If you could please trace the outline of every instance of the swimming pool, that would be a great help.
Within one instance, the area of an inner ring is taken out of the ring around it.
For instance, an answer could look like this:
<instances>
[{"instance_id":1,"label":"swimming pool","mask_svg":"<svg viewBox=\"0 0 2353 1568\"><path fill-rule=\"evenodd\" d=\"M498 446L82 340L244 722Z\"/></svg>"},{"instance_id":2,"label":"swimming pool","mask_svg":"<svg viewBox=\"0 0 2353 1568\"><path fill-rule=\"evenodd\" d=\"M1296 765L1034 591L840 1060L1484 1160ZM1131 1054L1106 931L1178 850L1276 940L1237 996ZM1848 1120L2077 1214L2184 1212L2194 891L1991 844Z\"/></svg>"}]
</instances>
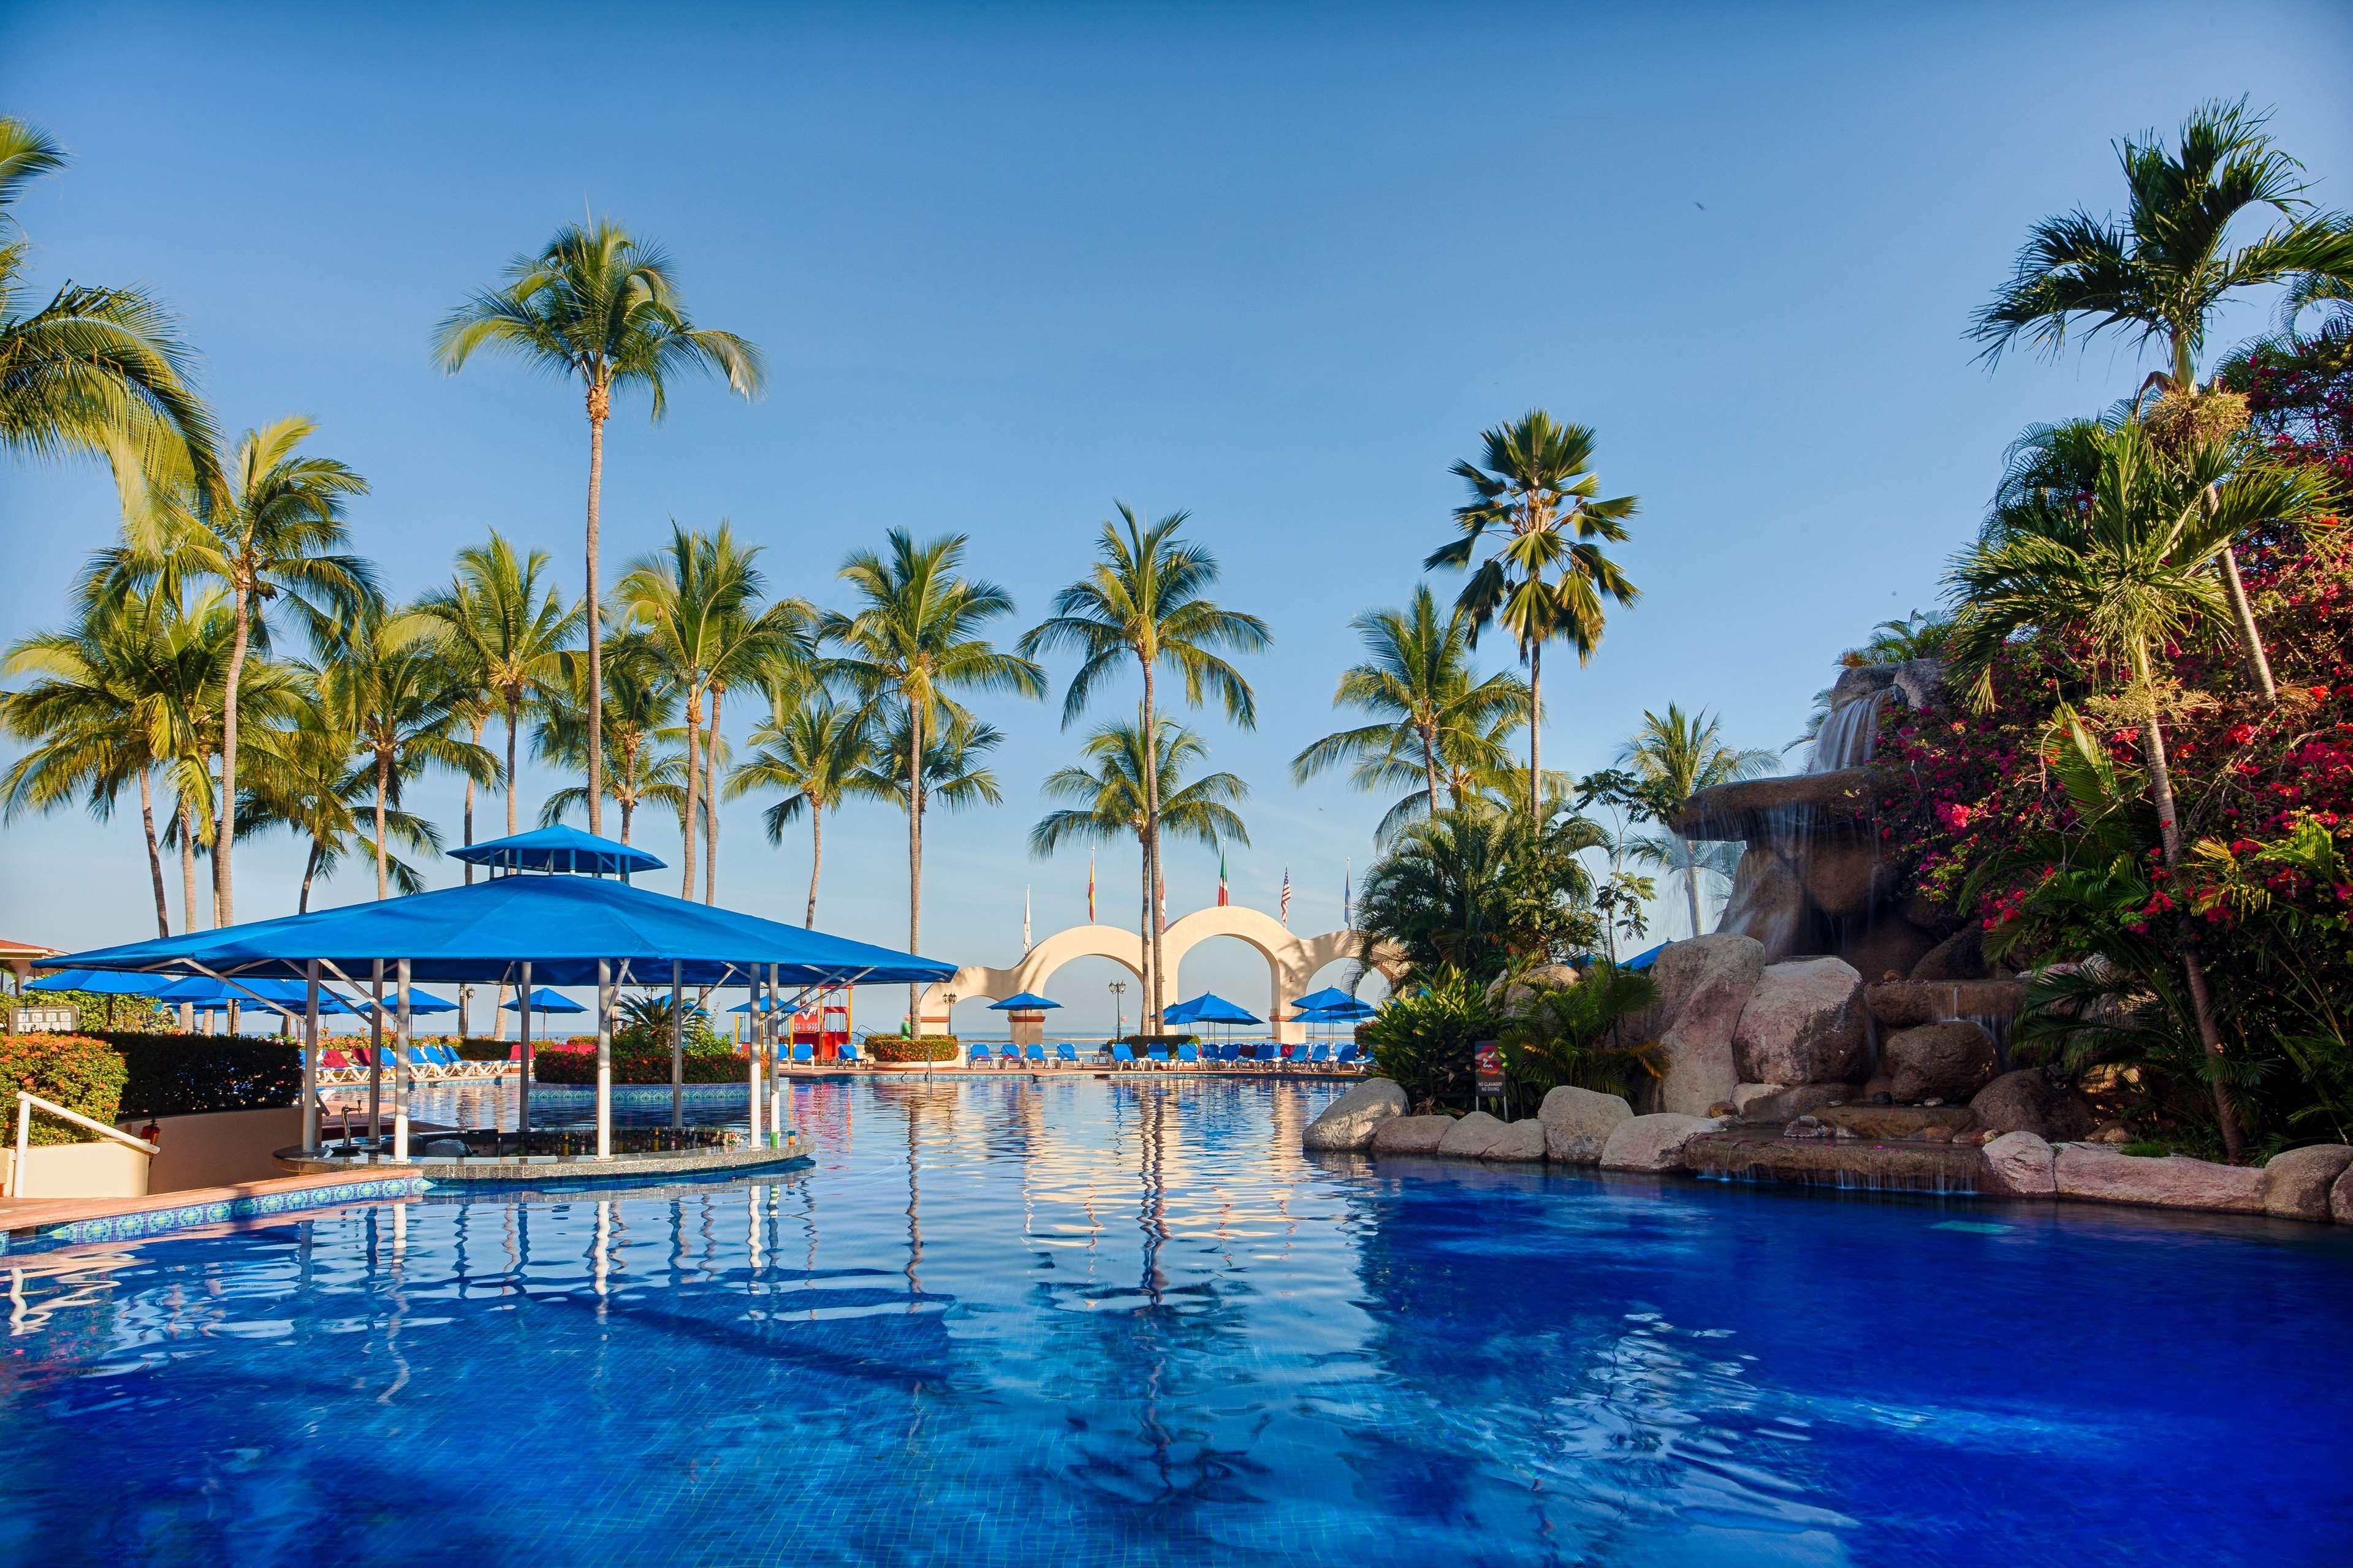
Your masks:
<instances>
[{"instance_id":1,"label":"swimming pool","mask_svg":"<svg viewBox=\"0 0 2353 1568\"><path fill-rule=\"evenodd\" d=\"M1297 1134L1334 1089L1321 1084L1080 1079L802 1083L796 1090L818 1165L799 1177L611 1194L482 1193L356 1206L219 1233L1 1258L9 1329L0 1363L0 1559L32 1562L295 1563L1290 1563L1928 1564L2342 1563L2353 1522L2339 1387L2353 1349L2353 1244L2328 1228L1428 1165L1409 1174L1301 1156Z\"/></svg>"}]
</instances>

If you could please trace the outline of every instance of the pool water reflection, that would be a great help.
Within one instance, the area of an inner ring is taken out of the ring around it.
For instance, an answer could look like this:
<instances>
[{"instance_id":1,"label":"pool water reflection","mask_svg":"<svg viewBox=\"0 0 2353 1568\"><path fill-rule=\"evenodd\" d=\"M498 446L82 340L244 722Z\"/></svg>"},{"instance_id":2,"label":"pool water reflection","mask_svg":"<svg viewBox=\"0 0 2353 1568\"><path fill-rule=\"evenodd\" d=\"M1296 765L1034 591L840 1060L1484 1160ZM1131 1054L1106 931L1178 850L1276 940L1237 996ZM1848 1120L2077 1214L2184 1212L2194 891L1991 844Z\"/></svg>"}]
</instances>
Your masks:
<instances>
[{"instance_id":1,"label":"pool water reflection","mask_svg":"<svg viewBox=\"0 0 2353 1568\"><path fill-rule=\"evenodd\" d=\"M1301 1156L1297 1140L1332 1085L1072 1080L806 1081L794 1089L818 1167L787 1179L649 1189L439 1194L214 1234L6 1257L9 1331L0 1365L0 1552L16 1561L1071 1563L2340 1563L2353 1523L2340 1426L2311 1383L2353 1362L2353 1247L2328 1229L1448 1167L1406 1173Z\"/></svg>"}]
</instances>

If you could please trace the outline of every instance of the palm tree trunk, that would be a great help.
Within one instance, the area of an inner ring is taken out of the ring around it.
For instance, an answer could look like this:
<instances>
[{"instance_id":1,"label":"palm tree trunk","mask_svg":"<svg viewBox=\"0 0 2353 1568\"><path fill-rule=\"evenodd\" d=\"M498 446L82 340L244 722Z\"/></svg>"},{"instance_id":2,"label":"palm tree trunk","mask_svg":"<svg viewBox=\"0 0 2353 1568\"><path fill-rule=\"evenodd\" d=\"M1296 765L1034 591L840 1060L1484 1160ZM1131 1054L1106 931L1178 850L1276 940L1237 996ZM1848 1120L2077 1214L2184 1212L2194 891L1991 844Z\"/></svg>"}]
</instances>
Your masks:
<instances>
[{"instance_id":1,"label":"palm tree trunk","mask_svg":"<svg viewBox=\"0 0 2353 1568\"><path fill-rule=\"evenodd\" d=\"M2266 701L2276 701L2276 687L2262 637L2242 583L2232 547L2226 544L2219 554L2220 567L2246 653L2249 668ZM2210 512L2217 503L2212 486L2203 495L2203 501Z\"/></svg>"},{"instance_id":2,"label":"palm tree trunk","mask_svg":"<svg viewBox=\"0 0 2353 1568\"><path fill-rule=\"evenodd\" d=\"M819 873L821 869L822 853L821 809L812 804L811 811L813 841L812 870L809 887L805 929L813 929L818 907Z\"/></svg>"},{"instance_id":3,"label":"palm tree trunk","mask_svg":"<svg viewBox=\"0 0 2353 1568\"><path fill-rule=\"evenodd\" d=\"M145 846L150 865L159 937L169 938L167 893L160 856L159 841L155 826L151 778L143 767L139 775L142 822Z\"/></svg>"},{"instance_id":4,"label":"palm tree trunk","mask_svg":"<svg viewBox=\"0 0 2353 1568\"><path fill-rule=\"evenodd\" d=\"M681 899L690 900L693 898L696 865L696 828L699 800L701 692L689 689L684 711L687 747L686 788L682 810L682 870Z\"/></svg>"},{"instance_id":5,"label":"palm tree trunk","mask_svg":"<svg viewBox=\"0 0 2353 1568\"><path fill-rule=\"evenodd\" d=\"M379 750L376 759L374 815L376 898L381 901L388 896L387 857L385 841L389 763L389 755Z\"/></svg>"},{"instance_id":6,"label":"palm tree trunk","mask_svg":"<svg viewBox=\"0 0 2353 1568\"><path fill-rule=\"evenodd\" d=\"M1157 1034L1160 1027L1165 984L1164 910L1160 894L1165 883L1161 855L1155 673L1151 662L1144 662L1143 729L1142 756L1145 798L1146 910L1147 947L1145 1016L1150 1024L1146 1032Z\"/></svg>"},{"instance_id":7,"label":"palm tree trunk","mask_svg":"<svg viewBox=\"0 0 2353 1568\"><path fill-rule=\"evenodd\" d=\"M620 818L620 842L627 847L630 842L630 827L633 813L634 800L624 800L619 804Z\"/></svg>"},{"instance_id":8,"label":"palm tree trunk","mask_svg":"<svg viewBox=\"0 0 2353 1568\"><path fill-rule=\"evenodd\" d=\"M1701 934L1701 904L1698 891L1695 864L1686 864L1684 875L1693 933L1695 938ZM1684 849L1687 857L1692 853L1687 844Z\"/></svg>"},{"instance_id":9,"label":"palm tree trunk","mask_svg":"<svg viewBox=\"0 0 2353 1568\"><path fill-rule=\"evenodd\" d=\"M2167 869L2178 874L2180 859L2180 840L2168 763L2160 721L2153 705L2145 715L2146 749ZM2181 957L2201 1045L2219 1063L2224 1055L2211 990L2186 908L2179 909ZM2227 1158L2235 1164L2242 1157L2243 1139L2234 1103L2218 1072L2209 1082ZM2144 689L2147 679L2145 656L2140 661Z\"/></svg>"},{"instance_id":10,"label":"palm tree trunk","mask_svg":"<svg viewBox=\"0 0 2353 1568\"><path fill-rule=\"evenodd\" d=\"M1434 820L1440 809L1439 800L1440 778L1434 730L1425 729L1421 734L1424 748L1428 816Z\"/></svg>"},{"instance_id":11,"label":"palm tree trunk","mask_svg":"<svg viewBox=\"0 0 2353 1568\"><path fill-rule=\"evenodd\" d=\"M506 798L506 834L513 837L519 831L518 802L516 790L517 742L519 724L519 694L510 690L505 696L506 732L504 791Z\"/></svg>"},{"instance_id":12,"label":"palm tree trunk","mask_svg":"<svg viewBox=\"0 0 2353 1568\"><path fill-rule=\"evenodd\" d=\"M1150 979L1153 970L1150 938L1153 900L1153 869L1149 838L1139 832L1139 845L1142 866L1143 890L1138 928L1144 991L1139 1005L1138 1034L1149 1034L1148 1021L1150 1015Z\"/></svg>"},{"instance_id":13,"label":"palm tree trunk","mask_svg":"<svg viewBox=\"0 0 2353 1568\"><path fill-rule=\"evenodd\" d=\"M602 677L599 608L600 580L598 569L601 487L604 455L604 427L610 405L609 387L593 380L586 394L586 410L591 430L588 493L586 502L585 625L587 650L587 801L588 832L601 834L602 775L601 735Z\"/></svg>"},{"instance_id":14,"label":"palm tree trunk","mask_svg":"<svg viewBox=\"0 0 2353 1568\"><path fill-rule=\"evenodd\" d=\"M321 857L320 843L314 838L306 858L305 870L301 884L298 904L298 914L307 914L309 900Z\"/></svg>"},{"instance_id":15,"label":"palm tree trunk","mask_svg":"<svg viewBox=\"0 0 2353 1568\"><path fill-rule=\"evenodd\" d=\"M190 933L206 928L199 919L195 856L195 814L193 802L184 798L180 805L180 847L184 910L184 929Z\"/></svg>"},{"instance_id":16,"label":"palm tree trunk","mask_svg":"<svg viewBox=\"0 0 2353 1568\"><path fill-rule=\"evenodd\" d=\"M473 821L476 795L475 782L470 774L465 783L462 826L463 844L470 847L474 842ZM470 738L473 744L480 745L485 722L479 713L470 721ZM463 882L469 886L473 880L475 867L470 859L463 863Z\"/></svg>"},{"instance_id":17,"label":"palm tree trunk","mask_svg":"<svg viewBox=\"0 0 2353 1568\"><path fill-rule=\"evenodd\" d=\"M216 922L224 926L234 922L233 870L230 851L236 831L236 799L238 738L237 698L250 637L250 590L241 582L234 588L235 634L224 679L222 749L222 795L215 847Z\"/></svg>"},{"instance_id":18,"label":"palm tree trunk","mask_svg":"<svg viewBox=\"0 0 2353 1568\"><path fill-rule=\"evenodd\" d=\"M1541 641L1530 646L1528 656L1530 677L1530 755L1531 759L1530 796L1532 821L1541 822L1543 791L1541 767Z\"/></svg>"},{"instance_id":19,"label":"palm tree trunk","mask_svg":"<svg viewBox=\"0 0 2353 1568\"><path fill-rule=\"evenodd\" d=\"M921 706L910 698L909 845L910 899L909 916L909 952L920 952L920 926L922 876L922 829L923 807L922 767L924 750L923 716ZM911 1037L921 1036L920 987L911 984L909 990L909 1026Z\"/></svg>"},{"instance_id":20,"label":"palm tree trunk","mask_svg":"<svg viewBox=\"0 0 2353 1568\"><path fill-rule=\"evenodd\" d=\"M721 731L723 688L714 683L711 691L710 738L705 764L704 805L706 840L706 853L704 866L704 900L707 905L715 904L715 882L720 835L717 794L717 769Z\"/></svg>"}]
</instances>

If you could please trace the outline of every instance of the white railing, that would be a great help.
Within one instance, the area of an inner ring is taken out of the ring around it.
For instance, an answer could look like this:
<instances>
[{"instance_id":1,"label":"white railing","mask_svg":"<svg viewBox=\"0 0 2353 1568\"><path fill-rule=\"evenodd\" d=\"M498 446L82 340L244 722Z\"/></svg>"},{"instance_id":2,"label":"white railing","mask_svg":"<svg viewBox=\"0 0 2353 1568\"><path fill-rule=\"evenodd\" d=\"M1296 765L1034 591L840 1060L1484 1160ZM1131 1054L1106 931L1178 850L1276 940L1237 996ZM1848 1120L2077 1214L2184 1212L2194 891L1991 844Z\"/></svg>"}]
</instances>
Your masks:
<instances>
[{"instance_id":1,"label":"white railing","mask_svg":"<svg viewBox=\"0 0 2353 1568\"><path fill-rule=\"evenodd\" d=\"M7 1191L0 1195L19 1197L26 1176L32 1110L37 1108L83 1129L93 1131L152 1156L160 1152L157 1145L21 1089L16 1096L17 1104L15 1152Z\"/></svg>"}]
</instances>

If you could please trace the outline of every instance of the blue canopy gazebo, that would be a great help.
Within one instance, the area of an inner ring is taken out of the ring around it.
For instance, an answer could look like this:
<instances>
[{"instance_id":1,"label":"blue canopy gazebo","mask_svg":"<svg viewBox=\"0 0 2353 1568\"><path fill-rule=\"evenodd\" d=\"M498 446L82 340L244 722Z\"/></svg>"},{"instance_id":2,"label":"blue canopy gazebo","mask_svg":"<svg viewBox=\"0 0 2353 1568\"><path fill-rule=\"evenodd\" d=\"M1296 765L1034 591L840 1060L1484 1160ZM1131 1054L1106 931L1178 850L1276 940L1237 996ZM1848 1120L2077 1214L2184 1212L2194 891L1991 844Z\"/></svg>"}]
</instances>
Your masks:
<instances>
[{"instance_id":1,"label":"blue canopy gazebo","mask_svg":"<svg viewBox=\"0 0 2353 1568\"><path fill-rule=\"evenodd\" d=\"M748 985L774 997L779 988L927 983L952 977L953 964L638 889L617 879L663 863L641 850L566 828L551 828L470 847L457 856L491 868L488 880L337 909L106 948L59 958L59 966L166 974L195 973L239 984L257 979L298 980L305 991L303 1142L306 1150L318 1147L316 1079L322 982L387 965L395 978L399 1019L393 1156L407 1157L409 1002L417 981L505 984L529 994L535 982L597 988L596 1108L597 1157L611 1154L611 1032L617 987L670 984L675 1004L686 986ZM682 1008L673 1007L671 1125L682 1123ZM528 1132L531 1013L524 1014L520 1126ZM760 1137L762 1056L752 1058L751 1131Z\"/></svg>"}]
</instances>

